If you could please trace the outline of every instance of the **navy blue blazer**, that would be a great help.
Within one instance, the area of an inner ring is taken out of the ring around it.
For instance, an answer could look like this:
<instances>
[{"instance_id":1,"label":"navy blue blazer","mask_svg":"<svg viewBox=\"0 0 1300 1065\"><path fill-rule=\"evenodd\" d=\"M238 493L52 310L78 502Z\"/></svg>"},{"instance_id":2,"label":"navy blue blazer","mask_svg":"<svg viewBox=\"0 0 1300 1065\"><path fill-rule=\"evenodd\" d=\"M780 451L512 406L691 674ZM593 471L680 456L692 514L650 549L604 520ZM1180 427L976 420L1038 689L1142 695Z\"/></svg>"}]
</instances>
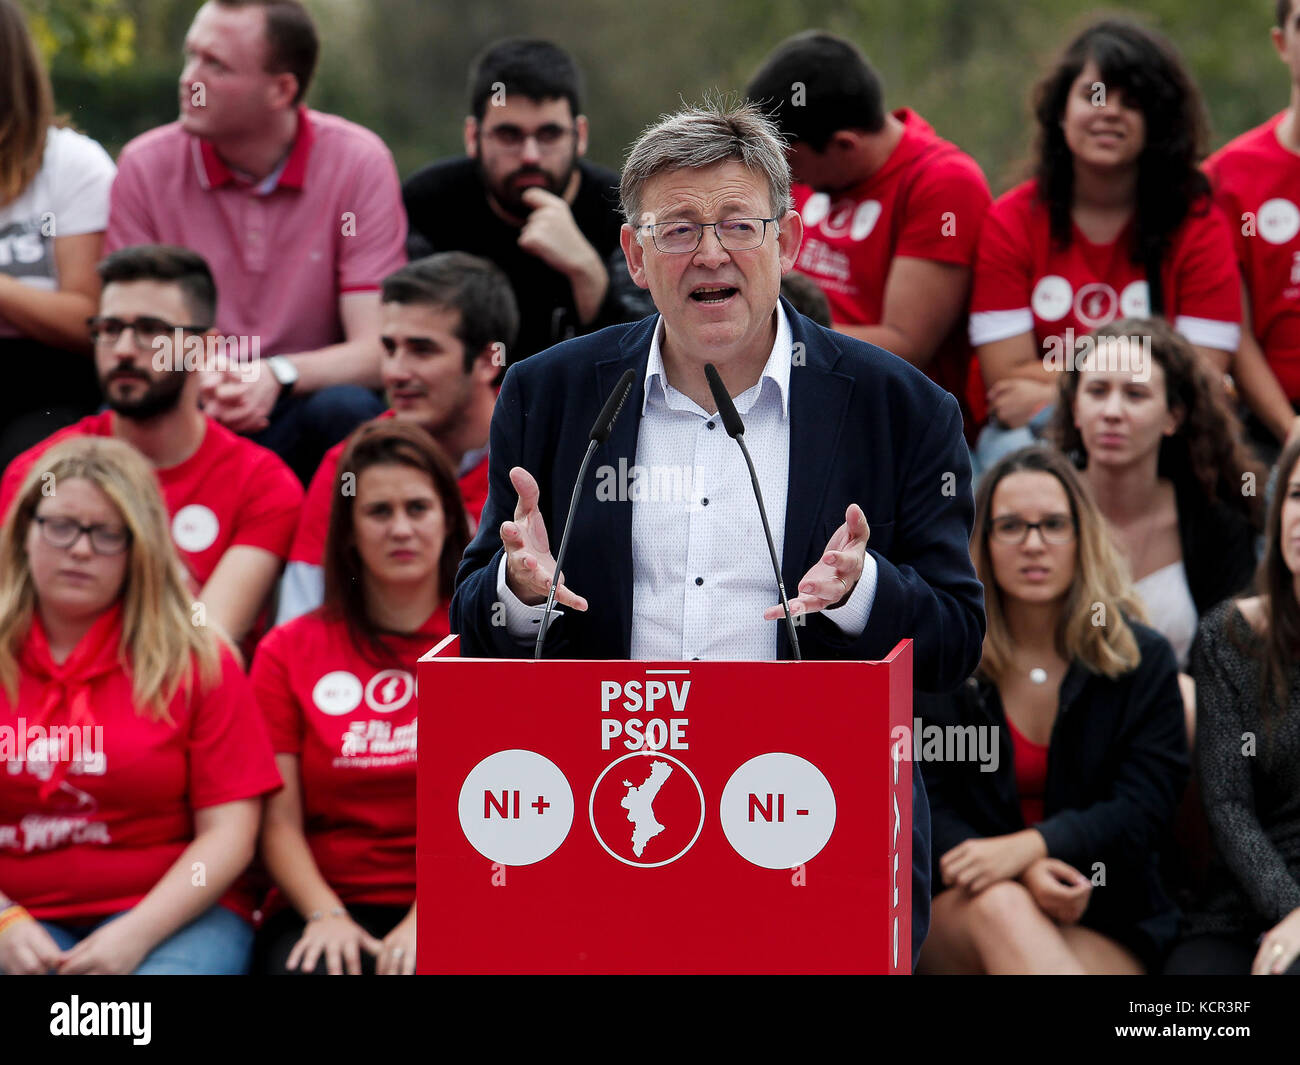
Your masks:
<instances>
[{"instance_id":1,"label":"navy blue blazer","mask_svg":"<svg viewBox=\"0 0 1300 1065\"><path fill-rule=\"evenodd\" d=\"M790 469L782 563L785 586L792 590L817 560L852 502L860 504L870 527L868 549L877 561L877 590L868 623L860 637L849 637L820 613L809 616L799 632L805 659L877 660L884 657L902 637L913 637L915 687L941 693L961 684L979 662L985 626L982 590L968 552L974 511L969 460L957 401L909 363L881 349L820 327L782 301L792 332L794 356L790 379ZM517 499L507 473L515 464L526 468L539 482L540 508L554 549L558 549L576 476L589 441L589 431L605 399L626 369L635 369L636 382L608 441L594 452L593 465L634 464L650 345L658 315L559 344L508 368L493 416L490 439L489 493L477 534L464 554L450 610L451 628L461 636L461 653L473 657L519 657L532 654L495 624L496 576L503 553L498 527L512 518ZM632 501L597 501L591 476L578 505L565 567L566 583L589 599L587 612L567 611L547 635L547 657L626 659L630 656L632 613ZM929 814L920 772L914 772L913 907L914 949L925 936L929 910ZM780 659L792 657L783 622L774 622Z\"/></svg>"}]
</instances>

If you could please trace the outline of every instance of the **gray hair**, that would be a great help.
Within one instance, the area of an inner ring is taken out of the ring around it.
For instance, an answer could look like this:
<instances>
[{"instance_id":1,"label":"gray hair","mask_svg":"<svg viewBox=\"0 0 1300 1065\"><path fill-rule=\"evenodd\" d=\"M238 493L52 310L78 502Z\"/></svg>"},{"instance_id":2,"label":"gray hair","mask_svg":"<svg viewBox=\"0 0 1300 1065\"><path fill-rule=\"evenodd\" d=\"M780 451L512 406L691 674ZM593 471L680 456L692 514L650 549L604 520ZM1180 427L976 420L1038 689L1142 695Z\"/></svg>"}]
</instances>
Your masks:
<instances>
[{"instance_id":1,"label":"gray hair","mask_svg":"<svg viewBox=\"0 0 1300 1065\"><path fill-rule=\"evenodd\" d=\"M724 100L707 100L701 107L688 107L672 115L664 115L640 135L630 150L622 172L620 187L621 206L628 224L640 225L642 193L647 182L660 173L686 169L698 169L737 159L753 172L767 178L773 215L779 218L792 208L790 168L785 153L785 144L774 122L750 101L730 105Z\"/></svg>"}]
</instances>

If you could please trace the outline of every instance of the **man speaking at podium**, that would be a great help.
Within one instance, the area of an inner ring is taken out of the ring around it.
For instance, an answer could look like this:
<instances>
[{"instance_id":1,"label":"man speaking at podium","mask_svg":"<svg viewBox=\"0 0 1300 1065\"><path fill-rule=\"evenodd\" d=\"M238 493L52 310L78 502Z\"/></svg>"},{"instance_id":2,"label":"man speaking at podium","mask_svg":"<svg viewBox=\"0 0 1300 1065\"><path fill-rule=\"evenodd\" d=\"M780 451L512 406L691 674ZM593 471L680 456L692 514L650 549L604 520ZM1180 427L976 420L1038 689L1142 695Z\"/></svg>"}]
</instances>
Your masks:
<instances>
[{"instance_id":1,"label":"man speaking at podium","mask_svg":"<svg viewBox=\"0 0 1300 1065\"><path fill-rule=\"evenodd\" d=\"M899 357L815 325L779 297L780 280L793 266L802 237L802 220L791 207L789 166L776 129L754 106L717 103L666 117L643 133L631 150L621 178L622 244L632 279L651 294L660 315L565 342L508 369L492 420L488 502L459 571L450 617L466 657L530 656L556 566L550 543L561 535L593 422L625 370L636 374L630 394L606 442L595 451L595 479L581 491L545 648L547 657L654 660L731 659L767 660L793 658L769 552L743 453L726 434L703 369L712 362L742 419L786 586L804 658L879 660L902 638L913 637L915 688L939 693L957 687L978 664L985 625L982 592L968 553L974 506L959 407L952 397ZM913 768L913 957L929 927L929 815L920 772ZM817 706L791 708L816 720Z\"/></svg>"}]
</instances>

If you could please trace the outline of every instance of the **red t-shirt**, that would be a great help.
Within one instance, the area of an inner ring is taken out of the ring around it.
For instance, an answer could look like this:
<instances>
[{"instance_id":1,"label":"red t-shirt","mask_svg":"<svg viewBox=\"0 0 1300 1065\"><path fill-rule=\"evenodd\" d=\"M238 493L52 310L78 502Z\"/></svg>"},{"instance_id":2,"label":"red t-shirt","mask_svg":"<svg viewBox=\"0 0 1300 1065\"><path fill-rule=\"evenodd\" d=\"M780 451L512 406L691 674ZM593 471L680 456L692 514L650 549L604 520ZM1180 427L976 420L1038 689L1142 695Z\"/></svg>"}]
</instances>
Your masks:
<instances>
[{"instance_id":1,"label":"red t-shirt","mask_svg":"<svg viewBox=\"0 0 1300 1065\"><path fill-rule=\"evenodd\" d=\"M832 196L797 183L792 191L806 230L795 268L813 278L828 297L834 322L852 325L875 325L881 323L886 284L892 259L900 256L972 267L980 226L991 201L987 181L975 160L938 136L925 120L907 108L893 113L905 125L904 135L884 165L858 186ZM944 343L929 366L931 378L961 397L970 353L962 321Z\"/></svg>"},{"instance_id":2,"label":"red t-shirt","mask_svg":"<svg viewBox=\"0 0 1300 1065\"><path fill-rule=\"evenodd\" d=\"M220 681L206 692L196 678L190 697L181 689L168 707L171 723L153 720L149 709L136 710L130 675L117 656L121 633L120 606L105 613L74 651L68 662L88 647L98 647L87 667L70 674L51 664L46 637L37 617L24 644L17 702L12 705L0 687L0 720L16 738L20 731L28 738L23 748L0 741L0 890L43 920L106 916L131 908L152 890L194 838L194 810L259 796L281 787L263 719L258 715L248 681L231 653L222 647ZM85 724L91 730L77 747L54 757L32 729ZM248 919L254 906L241 877L221 898L221 903Z\"/></svg>"},{"instance_id":3,"label":"red t-shirt","mask_svg":"<svg viewBox=\"0 0 1300 1065\"><path fill-rule=\"evenodd\" d=\"M1300 156L1279 144L1276 129L1286 111L1234 139L1207 160L1204 166L1214 188L1216 202L1226 216L1251 303L1252 330L1289 400L1300 401Z\"/></svg>"},{"instance_id":4,"label":"red t-shirt","mask_svg":"<svg viewBox=\"0 0 1300 1065\"><path fill-rule=\"evenodd\" d=\"M289 555L289 561L317 566L322 563L339 461L347 443L346 439L326 452L309 485ZM485 449L478 462L459 477L458 483L467 513L471 536L476 530L488 494L488 457ZM381 414L379 418L391 418L395 414L390 410Z\"/></svg>"},{"instance_id":5,"label":"red t-shirt","mask_svg":"<svg viewBox=\"0 0 1300 1065\"><path fill-rule=\"evenodd\" d=\"M1015 777L1022 815L1026 826L1032 826L1044 820L1044 802L1047 774L1049 745L1033 743L1024 736L1007 717L1007 724L1012 742Z\"/></svg>"},{"instance_id":6,"label":"red t-shirt","mask_svg":"<svg viewBox=\"0 0 1300 1065\"><path fill-rule=\"evenodd\" d=\"M1093 244L1075 225L1071 244L1063 250L1052 241L1047 206L1038 198L1036 179L1012 188L995 202L985 218L978 248L971 305L970 340L974 347L1031 332L1040 354L1049 355L1048 338L1061 338L1065 355L1073 352L1067 329L1077 339L1118 318L1149 316L1150 306L1145 267L1131 260L1131 221L1110 244ZM1197 204L1174 234L1163 264L1162 285L1165 316L1192 344L1235 352L1240 338L1240 294L1229 229L1219 209L1207 201ZM985 408L983 386L972 366L972 407L981 419Z\"/></svg>"},{"instance_id":7,"label":"red t-shirt","mask_svg":"<svg viewBox=\"0 0 1300 1065\"><path fill-rule=\"evenodd\" d=\"M342 621L327 618L319 609L273 629L261 642L250 674L255 696L266 718L275 752L299 757L305 835L321 875L345 903L410 906L415 900L417 710L416 661L451 631L444 602L415 635L386 638L393 664L384 667L368 661L353 644Z\"/></svg>"},{"instance_id":8,"label":"red t-shirt","mask_svg":"<svg viewBox=\"0 0 1300 1065\"><path fill-rule=\"evenodd\" d=\"M303 497L302 486L293 473L277 455L208 418L203 442L191 457L172 467L155 470L169 516L173 542L192 579L195 593L202 588L229 547L240 545L262 548L284 559L288 554ZM0 482L0 513L6 513L32 466L53 445L74 436L113 436L113 412L104 410L58 432L13 459Z\"/></svg>"}]
</instances>

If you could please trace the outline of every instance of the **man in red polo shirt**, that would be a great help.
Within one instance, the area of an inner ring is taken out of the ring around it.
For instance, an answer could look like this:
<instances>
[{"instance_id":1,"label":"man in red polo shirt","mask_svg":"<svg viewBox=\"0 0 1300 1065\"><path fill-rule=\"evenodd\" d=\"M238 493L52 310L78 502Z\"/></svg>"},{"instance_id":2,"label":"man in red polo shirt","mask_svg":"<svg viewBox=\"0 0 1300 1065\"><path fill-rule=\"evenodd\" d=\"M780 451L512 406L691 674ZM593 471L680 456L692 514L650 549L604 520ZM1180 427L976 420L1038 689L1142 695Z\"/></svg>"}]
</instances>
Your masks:
<instances>
[{"instance_id":1,"label":"man in red polo shirt","mask_svg":"<svg viewBox=\"0 0 1300 1065\"><path fill-rule=\"evenodd\" d=\"M1300 5L1294 0L1276 0L1276 25L1271 31L1273 46L1291 72L1290 106L1227 144L1204 163L1213 187L1216 200L1230 222L1243 282L1242 340L1233 364L1233 377L1255 416L1246 423L1266 456L1275 456L1278 443L1300 432Z\"/></svg>"},{"instance_id":2,"label":"man in red polo shirt","mask_svg":"<svg viewBox=\"0 0 1300 1065\"><path fill-rule=\"evenodd\" d=\"M112 253L96 266L103 286L98 316L92 322L96 368L109 410L83 419L16 457L0 481L0 515L6 514L29 470L45 450L70 435L115 436L133 445L154 464L171 523L172 538L203 611L192 620L218 626L237 643L249 633L275 582L292 537L304 492L290 470L270 451L231 432L198 409L199 378L194 366L200 349L210 346L217 289L202 257L183 248L144 245Z\"/></svg>"},{"instance_id":3,"label":"man in red polo shirt","mask_svg":"<svg viewBox=\"0 0 1300 1065\"><path fill-rule=\"evenodd\" d=\"M991 198L983 172L971 157L937 135L924 119L909 109L884 111L880 79L853 43L823 31L808 31L787 39L769 56L745 92L772 114L789 143L788 154L796 185L791 189L806 229L795 269L812 277L828 296L836 330L877 345L915 364L963 404L970 351L964 327L978 232Z\"/></svg>"},{"instance_id":4,"label":"man in red polo shirt","mask_svg":"<svg viewBox=\"0 0 1300 1065\"><path fill-rule=\"evenodd\" d=\"M499 377L519 328L520 315L509 279L493 262L462 252L444 252L413 262L384 279L381 291L382 378L391 408L382 416L409 419L429 431L459 473L459 485L473 534L487 498L488 442ZM324 579L322 567L324 541L336 488L336 471L346 440L328 451L310 485L282 583L277 619L279 625L317 607L323 601Z\"/></svg>"},{"instance_id":5,"label":"man in red polo shirt","mask_svg":"<svg viewBox=\"0 0 1300 1065\"><path fill-rule=\"evenodd\" d=\"M306 484L325 450L378 411L378 281L405 262L406 223L396 168L382 140L361 126L302 106L319 47L313 22L298 0L211 0L198 10L186 38L184 67L180 76L180 120L139 136L123 149L111 199L106 251L141 243L167 243L193 248L208 260L224 296L216 322L222 335L254 339L264 362L262 373L209 375L203 394L204 409L229 429L247 434L281 455Z\"/></svg>"}]
</instances>

